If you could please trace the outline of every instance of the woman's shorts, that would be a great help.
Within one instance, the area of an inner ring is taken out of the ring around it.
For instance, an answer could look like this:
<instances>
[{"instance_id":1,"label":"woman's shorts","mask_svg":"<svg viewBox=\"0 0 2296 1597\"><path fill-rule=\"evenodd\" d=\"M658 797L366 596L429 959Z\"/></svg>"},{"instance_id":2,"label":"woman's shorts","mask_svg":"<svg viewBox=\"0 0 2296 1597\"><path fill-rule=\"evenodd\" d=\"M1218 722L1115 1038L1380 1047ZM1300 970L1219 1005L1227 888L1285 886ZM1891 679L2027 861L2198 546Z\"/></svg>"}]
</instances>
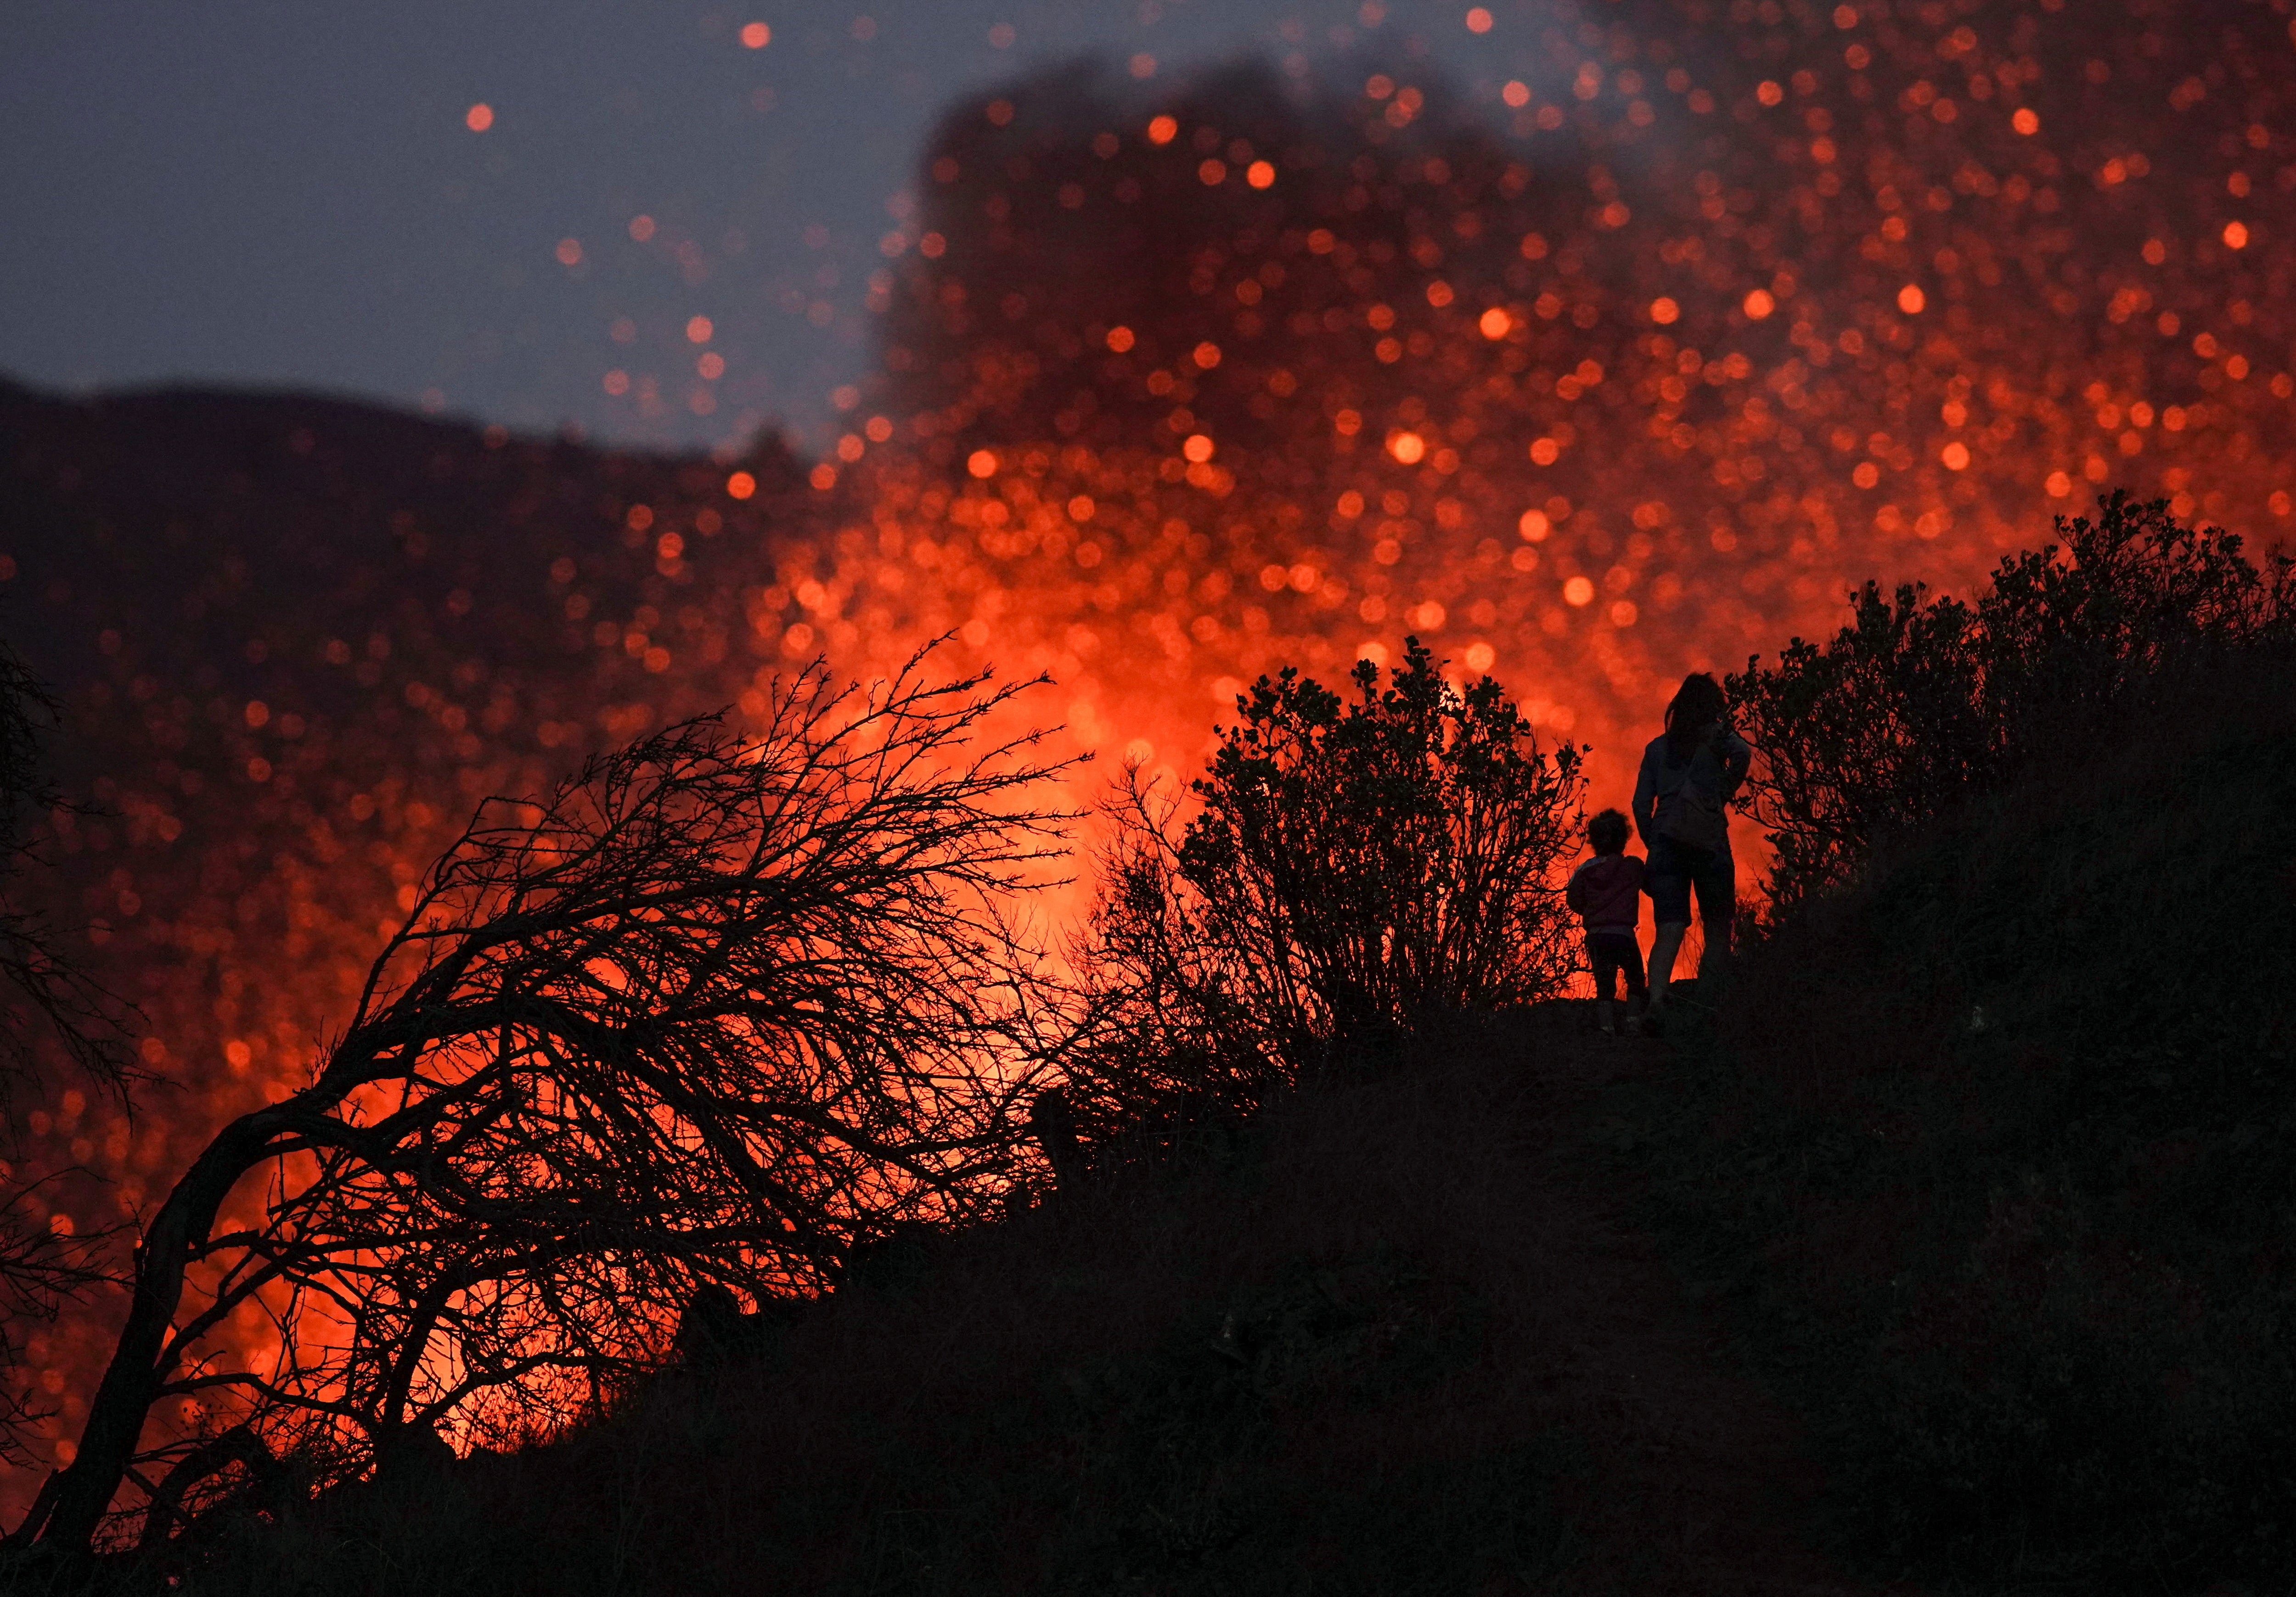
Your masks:
<instances>
[{"instance_id":1,"label":"woman's shorts","mask_svg":"<svg viewBox=\"0 0 2296 1597\"><path fill-rule=\"evenodd\" d=\"M1651 840L1646 872L1657 925L1687 925L1691 920L1692 892L1695 889L1701 919L1710 922L1731 920L1735 911L1734 863L1729 848L1702 849L1661 834Z\"/></svg>"}]
</instances>

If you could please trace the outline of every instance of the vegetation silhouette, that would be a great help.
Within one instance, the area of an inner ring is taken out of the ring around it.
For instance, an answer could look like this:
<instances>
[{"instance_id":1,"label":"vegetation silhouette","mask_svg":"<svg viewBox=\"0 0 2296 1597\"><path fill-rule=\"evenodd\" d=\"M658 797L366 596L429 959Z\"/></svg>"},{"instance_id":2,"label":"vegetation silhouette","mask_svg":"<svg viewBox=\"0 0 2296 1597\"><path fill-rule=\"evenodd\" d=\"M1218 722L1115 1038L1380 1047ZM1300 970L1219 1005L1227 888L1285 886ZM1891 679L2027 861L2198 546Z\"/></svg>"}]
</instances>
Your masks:
<instances>
[{"instance_id":1,"label":"vegetation silhouette","mask_svg":"<svg viewBox=\"0 0 2296 1597\"><path fill-rule=\"evenodd\" d=\"M997 910L1058 818L1009 807L1034 774L1024 740L915 863L957 838L964 965L917 962L825 1052L759 1052L740 1005L684 1020L685 987L630 1018L623 1042L551 1060L698 1134L584 1128L482 1083L507 1050L492 1019L471 1072L432 1071L353 1131L416 1123L438 1098L440 1159L369 1159L373 1140L274 1197L266 1233L215 1239L245 1258L299 1257L375 1327L294 1368L347 1399L259 1389L240 1421L152 1452L129 1558L57 1574L53 1591L384 1590L386 1564L455 1590L609 1590L652 1580L816 1590L1248 1590L1311 1566L1332 1590L1728 1589L1740 1569L1837 1592L1916 1578L1954 1589L2125 1592L2271 1578L2296 1552L2284 1438L2296 1424L2287 1207L2296 1189L2296 914L2280 852L2296 784L2296 664L2285 562L2117 495L1970 602L1862 590L1844 633L1732 682L1759 759L1750 808L1779 835L1787 889L1693 1026L1658 1045L1586 1039L1543 1003L1570 972L1556 869L1575 844L1579 751L1538 749L1496 683L1452 687L1424 648L1341 695L1286 672L1244 695L1185 811L1128 771L1072 989L1045 984ZM390 1444L472 1395L390 1378L431 1334L472 1348L496 1391L556 1429L549 1443L453 1462ZM485 1147L586 1173L482 1212L439 1169L472 1167ZM692 768L744 793L745 766L705 727L683 729L590 773ZM1677 1510L1689 1469L1745 1541L1678 1553L1645 1544L1649 1513ZM569 824L525 816L433 879L485 883ZM454 921L417 910L418 972L504 918L480 892ZM807 1208L715 1175L718 1125L815 1204ZM1800 1423L1725 1387L1713 1349L1733 1332ZM1825 1480L1826 1520L1730 1491L1732 1476ZM764 991L766 945L737 940L709 991ZM347 1212L366 1221L357 1261L291 1251ZM529 1036L558 1037L547 985L509 983ZM1618 1392L1649 1375L1664 1445ZM1653 1360L1674 1325L1704 1372ZM422 1225L382 1247L383 1213L401 1202ZM627 1082L694 1078L699 1106ZM833 1279L845 1289L799 1315L789 1296ZM1045 1206L1031 1137L1068 1194ZM877 1051L875 1028L915 1022L916 1042ZM1565 1350L1602 1365L1582 1401ZM1627 1213L1656 1227L1657 1243L1618 1240ZM693 950L762 911L693 930Z\"/></svg>"},{"instance_id":2,"label":"vegetation silhouette","mask_svg":"<svg viewBox=\"0 0 2296 1597\"><path fill-rule=\"evenodd\" d=\"M399 1454L544 1435L603 1406L627 1380L660 1364L668 1327L698 1289L763 1301L820 1289L855 1243L902 1219L955 1220L988 1212L1010 1167L1037 971L1009 916L1058 842L1059 815L1028 803L1054 767L1035 758L1036 733L1003 739L986 726L1025 687L926 680L921 655L891 681L838 690L818 670L779 689L762 733L739 739L711 720L681 725L590 764L540 803L490 800L429 874L348 1020L299 1092L229 1123L192 1162L143 1232L125 1323L68 1467L52 1477L10 1543L82 1547L143 1497L145 1543L237 1493L291 1453L307 1489L357 1478ZM222 1219L242 1182L268 1170L268 1192L251 1216ZM267 1359L229 1333L252 1314L274 1332ZM180 1429L154 1411L188 1403L194 1420Z\"/></svg>"},{"instance_id":3,"label":"vegetation silhouette","mask_svg":"<svg viewBox=\"0 0 2296 1597\"><path fill-rule=\"evenodd\" d=\"M2097 517L2056 518L2060 544L2005 558L1974 604L1906 584L1888 596L1872 581L1851 596L1852 621L1824 645L1793 638L1771 667L1755 658L1726 684L1740 728L1761 754L1737 805L1766 828L1774 855L1767 891L1773 915L1851 879L1877 847L1935 823L1963 800L2002 788L2029 771L2119 737L2146 699L2224 655L2287 637L2296 616L2296 563L2276 552L2259 567L2244 557L2239 536L2177 521L2165 499L2139 503L2122 490L2099 499Z\"/></svg>"},{"instance_id":4,"label":"vegetation silhouette","mask_svg":"<svg viewBox=\"0 0 2296 1597\"><path fill-rule=\"evenodd\" d=\"M1468 1014L1529 1004L1562 991L1576 959L1556 868L1575 848L1583 785L1578 749L1540 749L1522 713L1491 677L1455 687L1415 637L1382 686L1376 663L1358 661L1346 699L1288 667L1237 699L1238 723L1223 733L1183 825L1177 802L1129 770L1107 811L1116 829L1101 858L1102 889L1075 961L1091 991L1086 1017L1062 1061L1071 1109L1102 1137L1242 1118L1303 1074L1382 1052Z\"/></svg>"}]
</instances>

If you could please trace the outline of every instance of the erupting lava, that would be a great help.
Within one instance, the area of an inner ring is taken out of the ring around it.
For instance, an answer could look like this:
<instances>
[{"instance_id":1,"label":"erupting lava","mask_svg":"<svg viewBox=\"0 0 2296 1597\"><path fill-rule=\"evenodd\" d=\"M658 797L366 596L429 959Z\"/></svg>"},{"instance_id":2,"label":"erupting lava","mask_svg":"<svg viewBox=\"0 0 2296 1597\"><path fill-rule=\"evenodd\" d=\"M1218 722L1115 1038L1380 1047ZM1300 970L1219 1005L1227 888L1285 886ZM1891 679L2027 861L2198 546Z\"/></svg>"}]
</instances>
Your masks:
<instances>
[{"instance_id":1,"label":"erupting lava","mask_svg":"<svg viewBox=\"0 0 2296 1597\"><path fill-rule=\"evenodd\" d=\"M2296 309L2287 245L2296 221L2296 31L2286 0L2184 10L2153 2L1623 0L1526 12L1485 108L1393 61L1368 62L1323 88L1245 66L1170 92L1068 72L955 110L922 165L923 207L885 246L903 261L877 381L852 395L850 432L809 469L770 445L712 463L604 455L303 402L154 397L77 407L8 397L13 625L70 702L66 776L116 812L58 831L71 916L95 918L102 964L148 1014L147 1059L180 1084L132 1125L72 1089L30 1121L41 1155L110 1178L65 1188L54 1223L86 1226L135 1214L219 1117L305 1068L419 872L481 792L531 790L576 754L743 696L818 652L842 674L883 667L943 631L966 657L1057 679L1037 709L1080 745L1188 772L1239 687L1284 663L1330 677L1417 633L1463 672L1496 674L1550 735L1594 744L1595 798L1612 803L1672 682L1834 623L1844 588L1868 575L1961 586L2112 484L2276 544L2296 491ZM31 1339L32 1365L71 1421L94 1346L73 1328Z\"/></svg>"}]
</instances>

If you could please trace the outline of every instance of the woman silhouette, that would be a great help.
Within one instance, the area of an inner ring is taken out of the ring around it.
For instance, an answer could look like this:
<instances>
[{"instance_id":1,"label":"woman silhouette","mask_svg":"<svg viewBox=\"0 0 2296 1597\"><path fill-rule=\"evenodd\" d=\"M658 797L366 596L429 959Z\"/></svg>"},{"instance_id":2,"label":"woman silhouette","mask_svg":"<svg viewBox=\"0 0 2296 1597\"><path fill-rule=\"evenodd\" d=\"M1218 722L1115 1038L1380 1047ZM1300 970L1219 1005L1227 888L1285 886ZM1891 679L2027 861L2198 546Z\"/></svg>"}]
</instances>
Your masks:
<instances>
[{"instance_id":1,"label":"woman silhouette","mask_svg":"<svg viewBox=\"0 0 2296 1597\"><path fill-rule=\"evenodd\" d=\"M1657 925L1649 969L1651 1014L1658 1016L1669 989L1672 969L1690 919L1693 889L1707 938L1700 971L1729 951L1735 910L1734 866L1729 845L1726 807L1751 765L1751 749L1728 725L1725 695L1710 674L1688 674L1666 710L1664 732L1645 748L1633 801L1635 821L1648 854L1647 876Z\"/></svg>"}]
</instances>

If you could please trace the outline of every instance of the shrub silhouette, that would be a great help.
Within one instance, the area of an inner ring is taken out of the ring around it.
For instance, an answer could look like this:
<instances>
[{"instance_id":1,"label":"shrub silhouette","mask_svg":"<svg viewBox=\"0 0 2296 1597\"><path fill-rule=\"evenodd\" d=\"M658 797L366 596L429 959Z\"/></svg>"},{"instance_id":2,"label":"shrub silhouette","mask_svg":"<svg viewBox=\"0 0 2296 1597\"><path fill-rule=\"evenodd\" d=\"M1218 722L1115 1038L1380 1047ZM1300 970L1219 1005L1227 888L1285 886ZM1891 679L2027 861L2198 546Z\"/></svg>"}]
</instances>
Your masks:
<instances>
[{"instance_id":1,"label":"shrub silhouette","mask_svg":"<svg viewBox=\"0 0 2296 1597\"><path fill-rule=\"evenodd\" d=\"M2062 542L2003 560L1974 606L1908 585L1888 595L1871 580L1851 596L1853 619L1824 645L1792 639L1771 667L1755 657L1726 683L1741 728L1759 754L1738 804L1767 831L1775 860L1768 887L1774 913L1849 878L1889 835L1917 830L1971 792L1996 790L2036 763L2110 736L2139 697L2213 651L2252 644L2288 630L2295 593L2289 560L2276 553L2260 568L2244 557L2238 536L2177 521L2166 501L2137 502L2122 490L2100 499L2098 518L2056 519Z\"/></svg>"},{"instance_id":2,"label":"shrub silhouette","mask_svg":"<svg viewBox=\"0 0 2296 1597\"><path fill-rule=\"evenodd\" d=\"M1249 1111L1271 1086L1324 1063L1427 1028L1448 1014L1529 1003L1558 992L1572 968L1555 867L1576 848L1581 752L1566 744L1543 752L1518 708L1489 676L1460 690L1446 684L1431 652L1414 637L1382 689L1375 664L1357 662L1349 700L1289 669L1254 684L1193 793L1197 810L1177 828L1179 805L1129 774L1112 809L1118 823L1081 967L1095 973L1095 1011L1068 1067L1086 1102L1136 1124Z\"/></svg>"}]
</instances>

